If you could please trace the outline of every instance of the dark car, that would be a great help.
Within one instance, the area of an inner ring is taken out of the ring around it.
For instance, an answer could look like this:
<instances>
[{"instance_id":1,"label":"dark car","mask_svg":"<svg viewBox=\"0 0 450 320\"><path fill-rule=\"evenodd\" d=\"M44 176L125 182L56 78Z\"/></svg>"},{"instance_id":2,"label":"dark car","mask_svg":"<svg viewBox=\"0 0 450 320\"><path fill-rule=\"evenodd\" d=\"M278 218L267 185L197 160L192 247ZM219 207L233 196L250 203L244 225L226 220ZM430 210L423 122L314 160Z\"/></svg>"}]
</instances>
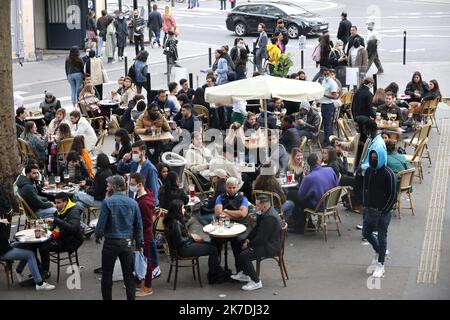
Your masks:
<instances>
[{"instance_id":1,"label":"dark car","mask_svg":"<svg viewBox=\"0 0 450 320\"><path fill-rule=\"evenodd\" d=\"M228 15L226 21L227 29L235 32L237 36L242 36L257 33L257 28L260 23L265 23L267 34L273 34L276 27L276 23L278 19L282 19L288 31L289 37L293 39L297 38L301 35L319 35L328 30L328 22L319 16L306 10L299 5L285 1L272 2L253 2L240 5L234 8Z\"/></svg>"}]
</instances>

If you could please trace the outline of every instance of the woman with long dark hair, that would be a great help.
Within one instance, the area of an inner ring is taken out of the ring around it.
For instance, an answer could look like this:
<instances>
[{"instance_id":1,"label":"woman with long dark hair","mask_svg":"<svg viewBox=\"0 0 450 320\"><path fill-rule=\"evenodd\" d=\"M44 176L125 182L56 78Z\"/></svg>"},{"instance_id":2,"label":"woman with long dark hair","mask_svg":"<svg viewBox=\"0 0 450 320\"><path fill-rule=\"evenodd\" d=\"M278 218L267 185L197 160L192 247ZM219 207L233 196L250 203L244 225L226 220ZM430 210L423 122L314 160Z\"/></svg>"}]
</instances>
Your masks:
<instances>
[{"instance_id":1,"label":"woman with long dark hair","mask_svg":"<svg viewBox=\"0 0 450 320\"><path fill-rule=\"evenodd\" d=\"M117 130L114 135L115 137L115 150L112 152L111 156L115 157L117 159L117 163L120 159L122 159L125 154L131 152L131 144L130 137L127 130L121 128L121 129Z\"/></svg>"},{"instance_id":2,"label":"woman with long dark hair","mask_svg":"<svg viewBox=\"0 0 450 320\"><path fill-rule=\"evenodd\" d=\"M158 178L158 187L160 188L166 183L168 174L170 171L170 167L167 165L161 162L157 164Z\"/></svg>"},{"instance_id":3,"label":"woman with long dark hair","mask_svg":"<svg viewBox=\"0 0 450 320\"><path fill-rule=\"evenodd\" d=\"M420 102L421 100L428 92L429 91L427 83L423 81L421 73L417 71L413 73L412 79L407 85L405 90L405 94L410 96L411 98L406 100L408 103L415 102Z\"/></svg>"},{"instance_id":4,"label":"woman with long dark hair","mask_svg":"<svg viewBox=\"0 0 450 320\"><path fill-rule=\"evenodd\" d=\"M328 68L332 68L331 67L330 53L332 48L330 37L327 33L326 35L322 35L319 40L321 42L319 43L320 49L320 61L316 63L320 68L319 72L316 74L312 81L317 81L322 74L324 69Z\"/></svg>"},{"instance_id":5,"label":"woman with long dark hair","mask_svg":"<svg viewBox=\"0 0 450 320\"><path fill-rule=\"evenodd\" d=\"M65 65L65 70L68 81L71 88L71 101L74 108L76 108L77 98L77 91L81 86L83 78L84 69L84 65L80 57L79 53L79 49L77 46L73 46L70 50L69 56L66 58Z\"/></svg>"},{"instance_id":6,"label":"woman with long dark hair","mask_svg":"<svg viewBox=\"0 0 450 320\"><path fill-rule=\"evenodd\" d=\"M410 107L409 114L420 115L423 111L423 103L426 101L433 100L438 98L442 96L441 95L439 87L438 81L434 79L429 81L428 88L428 92L424 94L423 98L422 98L421 102L410 102L409 105Z\"/></svg>"},{"instance_id":7,"label":"woman with long dark hair","mask_svg":"<svg viewBox=\"0 0 450 320\"><path fill-rule=\"evenodd\" d=\"M38 156L39 160L46 161L48 152L48 136L43 137L37 132L37 128L36 123L32 121L27 121L23 132L20 137L27 142L31 147L31 148L35 150Z\"/></svg>"},{"instance_id":8,"label":"woman with long dark hair","mask_svg":"<svg viewBox=\"0 0 450 320\"><path fill-rule=\"evenodd\" d=\"M212 244L206 242L198 235L189 233L185 225L184 220L185 209L182 200L174 200L170 202L167 214L163 221L165 228L165 235L171 247L177 251L177 254L183 257L200 256L209 256L208 265L209 269L207 277L210 285L211 284L221 283L228 280L230 273L225 271L220 267L218 259L218 253L216 247Z\"/></svg>"},{"instance_id":9,"label":"woman with long dark hair","mask_svg":"<svg viewBox=\"0 0 450 320\"><path fill-rule=\"evenodd\" d=\"M180 189L179 184L179 178L177 173L173 171L168 173L165 184L159 189L158 197L159 201L159 206L162 208L168 209L170 202L175 199L181 200L185 204L189 203L189 198L186 194L183 189Z\"/></svg>"}]
</instances>

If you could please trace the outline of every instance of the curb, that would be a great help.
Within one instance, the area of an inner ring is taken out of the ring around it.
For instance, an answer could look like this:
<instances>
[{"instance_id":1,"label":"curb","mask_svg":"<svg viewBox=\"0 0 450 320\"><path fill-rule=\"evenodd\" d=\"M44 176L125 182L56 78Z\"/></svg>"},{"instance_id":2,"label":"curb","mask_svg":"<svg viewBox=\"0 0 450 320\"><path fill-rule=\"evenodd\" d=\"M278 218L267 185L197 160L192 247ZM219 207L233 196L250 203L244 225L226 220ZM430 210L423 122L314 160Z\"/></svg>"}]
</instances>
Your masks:
<instances>
[{"instance_id":1,"label":"curb","mask_svg":"<svg viewBox=\"0 0 450 320\"><path fill-rule=\"evenodd\" d=\"M38 83L41 84L46 84L63 81L67 80L68 79L64 77L64 78L55 79L43 81L37 81L35 82L22 84L14 86L14 90L24 88ZM198 54L187 56L178 60L179 61L181 61L195 58L203 56L207 56L209 54L205 53L207 54ZM152 65L156 65L161 64L167 62L164 60L159 60L161 61L156 61L148 64L149 66ZM124 70L124 67L120 67L122 68L118 68L106 69L106 71L110 72L114 72L122 70Z\"/></svg>"}]
</instances>

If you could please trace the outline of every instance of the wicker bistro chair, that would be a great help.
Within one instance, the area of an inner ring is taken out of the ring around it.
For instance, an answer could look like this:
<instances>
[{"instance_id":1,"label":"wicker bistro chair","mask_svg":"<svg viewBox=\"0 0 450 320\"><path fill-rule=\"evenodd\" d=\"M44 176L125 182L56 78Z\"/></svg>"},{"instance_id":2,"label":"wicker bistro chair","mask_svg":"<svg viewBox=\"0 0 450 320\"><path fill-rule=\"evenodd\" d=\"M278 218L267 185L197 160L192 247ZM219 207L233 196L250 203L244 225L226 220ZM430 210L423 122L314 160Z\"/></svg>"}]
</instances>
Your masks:
<instances>
[{"instance_id":1,"label":"wicker bistro chair","mask_svg":"<svg viewBox=\"0 0 450 320\"><path fill-rule=\"evenodd\" d=\"M200 182L193 172L188 169L185 168L184 171L185 180L184 178L185 187L185 191L189 192L188 191L188 185L190 184L194 184L197 191L196 192L196 196L198 196L202 201L206 199L211 195L212 195L214 191L210 189L211 190L205 190Z\"/></svg>"},{"instance_id":2,"label":"wicker bistro chair","mask_svg":"<svg viewBox=\"0 0 450 320\"><path fill-rule=\"evenodd\" d=\"M88 111L87 107L84 103L78 102L78 105L80 109L80 111L83 117L85 117L91 125L92 127L93 123L97 123L98 125L98 129L96 129L97 132L101 130L102 130L105 119L103 116L91 116Z\"/></svg>"},{"instance_id":3,"label":"wicker bistro chair","mask_svg":"<svg viewBox=\"0 0 450 320\"><path fill-rule=\"evenodd\" d=\"M167 240L165 236L165 229L163 221L165 217L167 214L167 210L162 208L156 208L155 211L155 219L153 223L153 234L155 238L160 238L162 242L163 250L166 256L170 258L170 253L168 244Z\"/></svg>"},{"instance_id":4,"label":"wicker bistro chair","mask_svg":"<svg viewBox=\"0 0 450 320\"><path fill-rule=\"evenodd\" d=\"M209 111L206 107L202 105L194 104L194 110L197 115L198 118L203 122L205 130L209 128L210 126L210 115Z\"/></svg>"},{"instance_id":5,"label":"wicker bistro chair","mask_svg":"<svg viewBox=\"0 0 450 320\"><path fill-rule=\"evenodd\" d=\"M253 193L253 198L255 199L260 195L267 195L269 198L271 202L271 206L275 208L278 212L281 218L284 220L285 216L282 206L281 199L279 195L279 194L270 191L262 190L254 190Z\"/></svg>"},{"instance_id":6,"label":"wicker bistro chair","mask_svg":"<svg viewBox=\"0 0 450 320\"><path fill-rule=\"evenodd\" d=\"M319 150L322 149L322 145L321 145L319 136L321 131L320 128L322 127L323 123L323 119L324 118L320 117L319 131L315 134L313 134L313 138L307 140L306 145L308 146L309 150L309 154L313 153L312 152L312 148L314 144L317 144L319 148Z\"/></svg>"},{"instance_id":7,"label":"wicker bistro chair","mask_svg":"<svg viewBox=\"0 0 450 320\"><path fill-rule=\"evenodd\" d=\"M419 182L421 183L424 178L423 172L422 157L423 152L426 144L427 144L429 138L425 138L416 148L413 155L405 155L406 160L408 161L417 168L418 172Z\"/></svg>"},{"instance_id":8,"label":"wicker bistro chair","mask_svg":"<svg viewBox=\"0 0 450 320\"><path fill-rule=\"evenodd\" d=\"M417 148L420 143L426 138L429 138L429 136L431 132L432 125L430 124L425 124L422 126L417 130L416 130L411 138L405 139L403 140L405 149L408 146L413 146L411 147ZM427 157L423 157L429 159L430 167L432 163L429 149L427 144L425 144L425 148L427 152Z\"/></svg>"},{"instance_id":9,"label":"wicker bistro chair","mask_svg":"<svg viewBox=\"0 0 450 320\"><path fill-rule=\"evenodd\" d=\"M25 229L27 229L31 228L35 221L39 219L39 218L22 197L17 193L16 196L17 201L19 205L20 210L23 210L26 216Z\"/></svg>"},{"instance_id":10,"label":"wicker bistro chair","mask_svg":"<svg viewBox=\"0 0 450 320\"><path fill-rule=\"evenodd\" d=\"M397 205L398 217L400 220L401 216L401 197L402 193L406 193L408 197L410 204L410 208L405 208L407 209L411 209L412 213L412 215L415 215L414 210L412 199L412 185L414 177L415 169L414 168L401 171L396 175L400 178L400 185L398 190L397 201Z\"/></svg>"},{"instance_id":11,"label":"wicker bistro chair","mask_svg":"<svg viewBox=\"0 0 450 320\"><path fill-rule=\"evenodd\" d=\"M435 127L439 135L440 134L435 115L439 102L441 102L441 97L439 97L433 100L428 100L424 102L423 103L423 109L421 115L425 120L427 123L430 118L433 129Z\"/></svg>"},{"instance_id":12,"label":"wicker bistro chair","mask_svg":"<svg viewBox=\"0 0 450 320\"><path fill-rule=\"evenodd\" d=\"M71 149L73 142L74 138L68 138L58 142L57 147L57 166L59 171L59 166L64 163L65 163L67 156Z\"/></svg>"},{"instance_id":13,"label":"wicker bistro chair","mask_svg":"<svg viewBox=\"0 0 450 320\"><path fill-rule=\"evenodd\" d=\"M327 226L327 222L330 216L333 216L336 224L338 235L340 236L339 224L341 221L337 208L338 203L341 196L341 194L344 189L343 187L335 187L324 194L321 198L315 209L311 209L307 208L304 210L306 215L306 221L313 215L318 216L318 226L316 225L315 231L318 231L319 227L323 232L325 241L327 241L327 234L328 230ZM305 230L308 230L307 224L309 223L305 222ZM324 205L325 207L322 211L321 207Z\"/></svg>"},{"instance_id":14,"label":"wicker bistro chair","mask_svg":"<svg viewBox=\"0 0 450 320\"><path fill-rule=\"evenodd\" d=\"M39 160L38 156L36 152L30 145L28 142L20 138L18 138L18 143L19 151L21 159L21 163L23 164L30 158L34 159L38 161Z\"/></svg>"},{"instance_id":15,"label":"wicker bistro chair","mask_svg":"<svg viewBox=\"0 0 450 320\"><path fill-rule=\"evenodd\" d=\"M351 109L354 93L351 91L349 91L341 96L340 99L342 103L341 108L340 106L340 111L341 115L342 113L347 114L353 119L353 115L352 114Z\"/></svg>"},{"instance_id":16,"label":"wicker bistro chair","mask_svg":"<svg viewBox=\"0 0 450 320\"><path fill-rule=\"evenodd\" d=\"M268 257L264 257L256 260L256 272L259 278L260 275L261 263L264 260L268 259L272 259L276 261L277 262L280 269L281 275L283 282L285 288L286 286L286 279L288 280L289 278L286 267L284 258L285 246L285 240L287 232L288 224L284 222L284 225L281 231L280 236L280 250L278 256Z\"/></svg>"},{"instance_id":17,"label":"wicker bistro chair","mask_svg":"<svg viewBox=\"0 0 450 320\"><path fill-rule=\"evenodd\" d=\"M11 260L0 260L0 265L3 266L5 272L7 285L7 289L9 290L11 286L14 282L13 273L13 261ZM12 208L9 213L5 216L7 216L7 220L11 223L13 212Z\"/></svg>"}]
</instances>

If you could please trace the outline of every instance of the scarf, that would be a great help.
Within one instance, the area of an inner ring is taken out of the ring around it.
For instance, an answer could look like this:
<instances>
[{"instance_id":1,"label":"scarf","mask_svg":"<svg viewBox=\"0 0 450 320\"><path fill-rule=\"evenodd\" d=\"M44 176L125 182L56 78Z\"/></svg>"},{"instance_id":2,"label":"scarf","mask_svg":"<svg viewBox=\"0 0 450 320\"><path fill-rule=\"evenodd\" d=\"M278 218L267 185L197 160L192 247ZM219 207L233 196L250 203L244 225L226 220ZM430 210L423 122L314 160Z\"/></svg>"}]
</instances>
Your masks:
<instances>
[{"instance_id":1,"label":"scarf","mask_svg":"<svg viewBox=\"0 0 450 320\"><path fill-rule=\"evenodd\" d=\"M69 199L67 204L63 210L61 211L57 211L57 214L58 218L62 218L67 212L67 211L75 206L75 203L74 203ZM55 227L52 232L52 238L54 239L58 239L60 235L60 231L59 227Z\"/></svg>"}]
</instances>

